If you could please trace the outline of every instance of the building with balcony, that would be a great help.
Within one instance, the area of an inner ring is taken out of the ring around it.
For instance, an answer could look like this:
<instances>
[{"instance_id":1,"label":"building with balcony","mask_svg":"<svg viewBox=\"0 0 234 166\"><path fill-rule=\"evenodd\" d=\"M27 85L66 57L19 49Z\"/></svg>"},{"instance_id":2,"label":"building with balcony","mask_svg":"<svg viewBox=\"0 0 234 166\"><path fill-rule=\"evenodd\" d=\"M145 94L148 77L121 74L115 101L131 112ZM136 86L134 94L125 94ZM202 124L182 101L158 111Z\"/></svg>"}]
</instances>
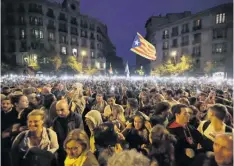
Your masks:
<instances>
[{"instance_id":1,"label":"building with balcony","mask_svg":"<svg viewBox=\"0 0 234 166\"><path fill-rule=\"evenodd\" d=\"M47 0L3 0L2 5L2 56L9 61L15 61L15 64L21 66L28 65L31 61L36 62L37 60L38 53L43 52L47 53L54 51L56 55L60 55L62 57L72 55L76 57L78 61L82 60L84 68L88 68L95 67L100 70L105 70L106 66L106 59L109 55L107 50L113 49L115 53L115 48L109 46L113 44L112 43L108 36L107 26L98 20L89 16L80 13L80 0L65 0L61 3L54 3ZM44 57L43 61L38 62L40 63L48 63L47 57Z\"/></svg>"},{"instance_id":2,"label":"building with balcony","mask_svg":"<svg viewBox=\"0 0 234 166\"><path fill-rule=\"evenodd\" d=\"M168 14L165 16L154 16L148 19L145 26L147 31L146 38L149 41L156 47L157 53L157 60L150 63L151 69L155 68L170 58L172 58L179 62L181 56L186 55L192 55L194 70L195 74L204 74L204 69L206 66L207 62L211 62L214 66L214 72L225 72L231 78L233 74L233 4L231 3L229 4L223 4L200 12L195 14L187 11L182 13L176 13Z\"/></svg>"}]
</instances>

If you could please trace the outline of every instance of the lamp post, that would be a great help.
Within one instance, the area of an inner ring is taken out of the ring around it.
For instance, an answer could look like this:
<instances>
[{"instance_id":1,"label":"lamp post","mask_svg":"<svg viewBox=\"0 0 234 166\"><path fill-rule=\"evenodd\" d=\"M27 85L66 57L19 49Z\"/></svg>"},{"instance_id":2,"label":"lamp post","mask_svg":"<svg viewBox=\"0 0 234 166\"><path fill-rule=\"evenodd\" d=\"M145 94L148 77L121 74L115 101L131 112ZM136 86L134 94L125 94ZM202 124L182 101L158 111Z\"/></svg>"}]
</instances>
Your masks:
<instances>
[{"instance_id":1,"label":"lamp post","mask_svg":"<svg viewBox=\"0 0 234 166\"><path fill-rule=\"evenodd\" d=\"M87 55L87 52L84 50L81 51L82 61L81 60L82 64L82 73L83 71L83 57Z\"/></svg>"},{"instance_id":2,"label":"lamp post","mask_svg":"<svg viewBox=\"0 0 234 166\"><path fill-rule=\"evenodd\" d=\"M176 61L177 51L171 51L171 55L174 59L174 63L176 66Z\"/></svg>"}]
</instances>

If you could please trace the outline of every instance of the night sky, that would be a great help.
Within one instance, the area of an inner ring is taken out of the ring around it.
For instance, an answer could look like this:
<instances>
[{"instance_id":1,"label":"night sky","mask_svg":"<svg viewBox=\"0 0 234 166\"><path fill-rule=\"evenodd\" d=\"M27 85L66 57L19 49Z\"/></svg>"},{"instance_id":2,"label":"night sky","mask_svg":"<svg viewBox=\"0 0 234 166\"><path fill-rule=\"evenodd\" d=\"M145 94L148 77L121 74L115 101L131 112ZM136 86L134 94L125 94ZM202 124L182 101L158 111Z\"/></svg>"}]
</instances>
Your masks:
<instances>
[{"instance_id":1,"label":"night sky","mask_svg":"<svg viewBox=\"0 0 234 166\"><path fill-rule=\"evenodd\" d=\"M128 61L130 65L135 65L135 60L137 55L129 51L137 31L144 36L145 34L145 30L144 26L146 21L150 16L155 15L170 13L180 12L187 11L192 11L192 14L214 6L224 3L229 3L233 0L80 0L81 8L81 13L89 15L94 17L100 20L108 26L108 31L110 38L115 46L117 51L117 55L123 58L124 61Z\"/></svg>"}]
</instances>

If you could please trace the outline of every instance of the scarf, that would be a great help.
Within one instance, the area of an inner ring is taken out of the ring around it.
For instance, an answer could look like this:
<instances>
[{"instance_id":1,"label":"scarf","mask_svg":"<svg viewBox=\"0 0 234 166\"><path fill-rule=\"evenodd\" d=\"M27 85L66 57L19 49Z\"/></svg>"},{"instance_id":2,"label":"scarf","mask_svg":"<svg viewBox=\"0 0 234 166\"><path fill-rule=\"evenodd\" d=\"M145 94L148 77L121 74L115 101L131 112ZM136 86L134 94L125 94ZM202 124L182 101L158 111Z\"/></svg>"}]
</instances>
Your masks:
<instances>
[{"instance_id":1,"label":"scarf","mask_svg":"<svg viewBox=\"0 0 234 166\"><path fill-rule=\"evenodd\" d=\"M82 153L78 158L72 159L71 159L67 157L66 158L64 162L64 166L82 166L86 160L87 158L87 153Z\"/></svg>"}]
</instances>

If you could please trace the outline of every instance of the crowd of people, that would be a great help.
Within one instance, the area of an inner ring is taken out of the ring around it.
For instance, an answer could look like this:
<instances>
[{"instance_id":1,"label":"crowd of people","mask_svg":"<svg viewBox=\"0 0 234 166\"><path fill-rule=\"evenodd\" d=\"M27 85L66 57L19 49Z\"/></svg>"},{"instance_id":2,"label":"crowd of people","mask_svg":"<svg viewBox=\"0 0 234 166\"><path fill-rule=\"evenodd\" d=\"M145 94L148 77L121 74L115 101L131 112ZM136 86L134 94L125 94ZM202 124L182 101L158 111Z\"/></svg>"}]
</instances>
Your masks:
<instances>
[{"instance_id":1,"label":"crowd of people","mask_svg":"<svg viewBox=\"0 0 234 166\"><path fill-rule=\"evenodd\" d=\"M126 166L233 166L233 92L232 85L225 80L211 81L207 78L199 79L189 79L173 78L157 79L105 78L88 78L76 79L70 78L63 79L57 78L13 76L3 78L1 82L1 143L2 147L1 160L3 166Z\"/></svg>"}]
</instances>

